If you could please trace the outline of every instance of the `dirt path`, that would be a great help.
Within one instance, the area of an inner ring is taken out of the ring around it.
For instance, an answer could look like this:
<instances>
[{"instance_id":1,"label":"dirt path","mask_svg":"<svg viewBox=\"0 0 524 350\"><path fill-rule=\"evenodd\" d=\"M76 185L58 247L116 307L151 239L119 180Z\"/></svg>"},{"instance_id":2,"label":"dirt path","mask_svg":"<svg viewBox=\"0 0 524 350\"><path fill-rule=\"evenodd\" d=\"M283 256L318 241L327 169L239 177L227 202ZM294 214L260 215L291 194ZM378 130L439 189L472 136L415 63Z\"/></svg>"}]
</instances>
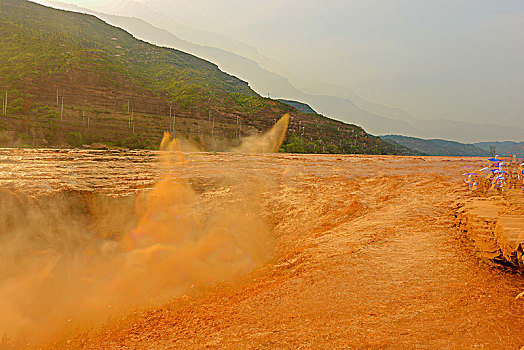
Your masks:
<instances>
[{"instance_id":1,"label":"dirt path","mask_svg":"<svg viewBox=\"0 0 524 350\"><path fill-rule=\"evenodd\" d=\"M464 165L479 162L471 159L413 158L381 157L196 155L189 155L190 163L185 175L205 192L207 183L216 183L218 178L240 173L247 179L264 179L267 186L263 198L264 216L273 226L277 244L273 260L236 284L223 284L177 298L159 309L136 313L125 320L111 321L101 330L87 335L72 334L68 341L53 345L60 347L95 349L250 348L365 348L370 349L424 348L433 349L452 348L518 349L524 345L524 302L515 300L515 296L524 290L524 278L478 260L471 246L452 225L451 218L447 213L451 202L468 195L460 186L460 174ZM112 174L104 177L110 183Z\"/></svg>"}]
</instances>

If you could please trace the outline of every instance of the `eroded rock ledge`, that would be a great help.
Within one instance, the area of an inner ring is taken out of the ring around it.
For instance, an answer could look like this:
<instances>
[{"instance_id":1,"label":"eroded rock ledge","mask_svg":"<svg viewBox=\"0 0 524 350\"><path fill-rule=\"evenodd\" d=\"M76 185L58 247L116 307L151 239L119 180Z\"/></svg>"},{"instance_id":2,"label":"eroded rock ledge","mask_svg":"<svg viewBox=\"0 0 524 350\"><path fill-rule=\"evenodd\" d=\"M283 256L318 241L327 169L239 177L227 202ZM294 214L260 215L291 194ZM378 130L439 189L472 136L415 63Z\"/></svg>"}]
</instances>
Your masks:
<instances>
[{"instance_id":1,"label":"eroded rock ledge","mask_svg":"<svg viewBox=\"0 0 524 350\"><path fill-rule=\"evenodd\" d=\"M465 234L467 238L473 241L481 256L506 265L510 265L524 271L524 199L522 195L511 193L503 196L495 196L486 198L474 197L464 201L458 201L453 204L453 214L455 218L455 226Z\"/></svg>"}]
</instances>

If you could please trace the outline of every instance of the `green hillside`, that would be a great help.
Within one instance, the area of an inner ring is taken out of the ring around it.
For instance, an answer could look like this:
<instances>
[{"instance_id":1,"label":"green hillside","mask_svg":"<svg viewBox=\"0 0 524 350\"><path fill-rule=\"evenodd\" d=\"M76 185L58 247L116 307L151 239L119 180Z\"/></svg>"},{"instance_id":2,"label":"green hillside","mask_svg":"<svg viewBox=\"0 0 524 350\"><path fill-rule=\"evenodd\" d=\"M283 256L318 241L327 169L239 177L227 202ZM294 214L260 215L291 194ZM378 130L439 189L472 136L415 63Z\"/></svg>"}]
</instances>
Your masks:
<instances>
[{"instance_id":1,"label":"green hillside","mask_svg":"<svg viewBox=\"0 0 524 350\"><path fill-rule=\"evenodd\" d=\"M0 119L0 146L78 146L82 144L100 142L111 146L153 148L158 145L163 132L172 129L173 118L169 115L176 115L175 130L178 136L186 137L208 149L219 150L228 146L239 144L242 137L266 131L282 114L290 113L292 120L283 151L296 152L367 153L373 154L400 153L404 151L366 133L359 127L332 120L316 114L303 114L291 106L258 95L243 81L222 71L214 64L177 50L155 46L137 39L123 30L109 25L94 16L53 9L22 0L1 0L0 6L0 89L3 102L7 90L7 112Z\"/></svg>"},{"instance_id":2,"label":"green hillside","mask_svg":"<svg viewBox=\"0 0 524 350\"><path fill-rule=\"evenodd\" d=\"M471 144L465 144L457 142L438 139L432 139L428 140L412 137L397 135L386 135L380 137L385 141L398 144L418 152L425 155L436 156L489 156L489 152L482 149Z\"/></svg>"}]
</instances>

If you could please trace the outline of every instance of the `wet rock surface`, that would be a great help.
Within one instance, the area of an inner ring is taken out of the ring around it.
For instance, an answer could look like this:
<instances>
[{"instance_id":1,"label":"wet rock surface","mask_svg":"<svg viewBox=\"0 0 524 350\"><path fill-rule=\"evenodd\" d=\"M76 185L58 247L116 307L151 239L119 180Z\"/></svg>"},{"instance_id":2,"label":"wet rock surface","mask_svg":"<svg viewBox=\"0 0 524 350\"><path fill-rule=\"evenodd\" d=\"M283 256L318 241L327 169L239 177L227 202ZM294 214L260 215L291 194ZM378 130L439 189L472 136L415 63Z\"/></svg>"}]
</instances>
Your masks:
<instances>
[{"instance_id":1,"label":"wet rock surface","mask_svg":"<svg viewBox=\"0 0 524 350\"><path fill-rule=\"evenodd\" d=\"M462 201L456 202L453 207L456 225L469 239L473 240L481 256L516 268L520 270L524 269L523 251L524 247L524 207L519 199L523 195L520 189L511 189L501 195L484 198L480 197L475 197Z\"/></svg>"}]
</instances>

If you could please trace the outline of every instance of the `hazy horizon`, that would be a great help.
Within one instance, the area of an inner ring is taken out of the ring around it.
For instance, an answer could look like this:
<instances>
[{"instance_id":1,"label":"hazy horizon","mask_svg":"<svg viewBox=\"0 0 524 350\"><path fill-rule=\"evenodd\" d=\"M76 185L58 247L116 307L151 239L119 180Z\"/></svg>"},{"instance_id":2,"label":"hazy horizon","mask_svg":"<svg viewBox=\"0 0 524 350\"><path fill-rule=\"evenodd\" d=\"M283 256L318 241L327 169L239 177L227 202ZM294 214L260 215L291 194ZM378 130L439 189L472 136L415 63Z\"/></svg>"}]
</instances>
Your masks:
<instances>
[{"instance_id":1,"label":"hazy horizon","mask_svg":"<svg viewBox=\"0 0 524 350\"><path fill-rule=\"evenodd\" d=\"M223 35L255 47L264 55L283 63L290 74L306 79L350 88L358 95L376 103L401 109L422 120L440 119L481 124L493 124L522 128L524 77L524 2L515 0L499 1L460 1L450 0L428 1L404 0L400 1L338 0L327 2L314 1L300 2L289 0L253 1L228 0L219 3L207 0L179 0L175 2L163 0L138 0L142 4L182 25ZM114 1L102 0L64 0L64 2L119 15L127 0ZM162 26L149 20L150 24Z\"/></svg>"}]
</instances>

